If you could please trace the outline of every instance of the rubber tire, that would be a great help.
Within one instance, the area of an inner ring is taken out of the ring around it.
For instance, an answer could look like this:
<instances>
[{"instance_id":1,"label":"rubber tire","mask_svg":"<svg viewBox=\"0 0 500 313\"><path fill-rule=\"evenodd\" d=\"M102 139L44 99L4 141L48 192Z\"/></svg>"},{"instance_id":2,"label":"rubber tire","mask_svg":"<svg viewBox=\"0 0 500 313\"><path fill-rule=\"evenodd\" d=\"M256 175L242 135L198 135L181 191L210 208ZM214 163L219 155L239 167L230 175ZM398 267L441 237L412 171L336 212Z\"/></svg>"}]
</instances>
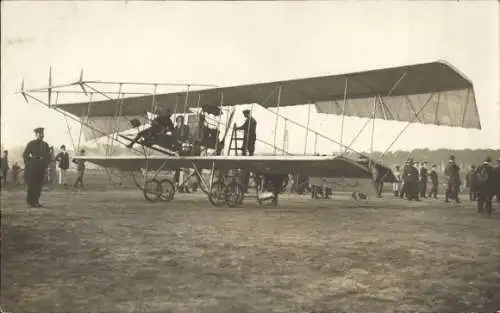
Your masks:
<instances>
[{"instance_id":1,"label":"rubber tire","mask_svg":"<svg viewBox=\"0 0 500 313\"><path fill-rule=\"evenodd\" d=\"M225 189L223 182L219 181L215 181L212 185L211 191L208 194L209 200L213 206L219 207L227 203L224 195ZM223 196L218 199L213 196L214 191L212 190L216 189L213 187L220 187L219 191L222 195Z\"/></svg>"},{"instance_id":2,"label":"rubber tire","mask_svg":"<svg viewBox=\"0 0 500 313\"><path fill-rule=\"evenodd\" d=\"M162 201L166 202L170 202L174 198L175 194L175 188L174 184L171 180L167 179L164 179L159 182L158 189L158 198ZM167 196L165 198L163 195L165 192L166 188L169 188L169 192Z\"/></svg>"},{"instance_id":3,"label":"rubber tire","mask_svg":"<svg viewBox=\"0 0 500 313\"><path fill-rule=\"evenodd\" d=\"M257 196L257 200L259 204L260 205L271 206L273 203L274 197L270 199L263 200L258 197L258 194Z\"/></svg>"},{"instance_id":4,"label":"rubber tire","mask_svg":"<svg viewBox=\"0 0 500 313\"><path fill-rule=\"evenodd\" d=\"M225 203L228 207L236 207L243 203L244 195L244 189L242 184L235 181L231 181L224 189L224 193ZM233 198L234 194L237 197Z\"/></svg>"},{"instance_id":5,"label":"rubber tire","mask_svg":"<svg viewBox=\"0 0 500 313\"><path fill-rule=\"evenodd\" d=\"M159 192L158 192L160 184L158 180L156 179L148 179L144 184L143 188L142 189L145 199L151 202L156 202L159 198ZM153 188L148 188L146 187L150 184L154 184ZM154 191L154 196L150 196L153 194L152 192L147 192L150 190L154 190L155 192Z\"/></svg>"}]
</instances>

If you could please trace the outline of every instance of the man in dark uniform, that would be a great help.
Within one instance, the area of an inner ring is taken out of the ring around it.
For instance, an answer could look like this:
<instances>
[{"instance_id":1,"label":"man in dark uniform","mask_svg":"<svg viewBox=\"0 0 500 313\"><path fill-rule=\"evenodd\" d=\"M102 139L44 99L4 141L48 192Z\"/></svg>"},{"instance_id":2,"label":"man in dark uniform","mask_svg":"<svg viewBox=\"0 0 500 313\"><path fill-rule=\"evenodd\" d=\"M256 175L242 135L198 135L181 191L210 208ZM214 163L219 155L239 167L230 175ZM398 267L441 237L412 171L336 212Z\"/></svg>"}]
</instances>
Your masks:
<instances>
[{"instance_id":1,"label":"man in dark uniform","mask_svg":"<svg viewBox=\"0 0 500 313\"><path fill-rule=\"evenodd\" d=\"M458 196L458 193L460 185L460 170L459 166L455 163L455 156L450 156L448 164L445 170L445 174L447 181L447 186L445 198L445 203L450 203L449 199L455 200L456 203L460 203L460 200Z\"/></svg>"},{"instance_id":2,"label":"man in dark uniform","mask_svg":"<svg viewBox=\"0 0 500 313\"><path fill-rule=\"evenodd\" d=\"M256 138L256 131L257 123L254 118L250 116L250 110L247 109L243 111L243 114L246 119L244 123L239 127L235 128L238 130L242 130L244 131L242 155L246 156L248 151L248 155L252 156L254 155Z\"/></svg>"},{"instance_id":3,"label":"man in dark uniform","mask_svg":"<svg viewBox=\"0 0 500 313\"><path fill-rule=\"evenodd\" d=\"M477 200L478 208L478 213L484 213L484 209L486 209L486 213L491 216L492 210L492 195L494 188L494 168L490 165L491 159L490 157L487 157L483 163L483 164L478 167L477 172L477 186L478 196Z\"/></svg>"},{"instance_id":4,"label":"man in dark uniform","mask_svg":"<svg viewBox=\"0 0 500 313\"><path fill-rule=\"evenodd\" d=\"M438 176L436 170L436 165L434 164L433 163L432 168L430 174L431 185L431 189L429 194L429 198L432 198L437 199L438 185Z\"/></svg>"},{"instance_id":5,"label":"man in dark uniform","mask_svg":"<svg viewBox=\"0 0 500 313\"><path fill-rule=\"evenodd\" d=\"M132 149L134 143L138 142L141 138L146 141L150 141L155 139L159 135L168 131L174 132L174 126L171 120L171 112L169 108L165 108L158 114L156 118L151 121L151 126L139 132L137 135L127 147Z\"/></svg>"},{"instance_id":6,"label":"man in dark uniform","mask_svg":"<svg viewBox=\"0 0 500 313\"><path fill-rule=\"evenodd\" d=\"M426 198L427 196L428 173L427 166L427 162L425 161L421 163L420 173L419 188L420 198Z\"/></svg>"},{"instance_id":7,"label":"man in dark uniform","mask_svg":"<svg viewBox=\"0 0 500 313\"><path fill-rule=\"evenodd\" d=\"M494 184L496 188L493 189L495 189L496 199L497 202L500 202L500 158L498 158L497 161L497 165L494 170Z\"/></svg>"},{"instance_id":8,"label":"man in dark uniform","mask_svg":"<svg viewBox=\"0 0 500 313\"><path fill-rule=\"evenodd\" d=\"M26 147L23 154L23 158L25 165L25 170L27 189L27 204L31 207L42 207L39 201L41 194L44 179L46 171L51 160L49 145L44 140L44 128L40 127L34 130L37 137L36 139L29 142Z\"/></svg>"}]
</instances>

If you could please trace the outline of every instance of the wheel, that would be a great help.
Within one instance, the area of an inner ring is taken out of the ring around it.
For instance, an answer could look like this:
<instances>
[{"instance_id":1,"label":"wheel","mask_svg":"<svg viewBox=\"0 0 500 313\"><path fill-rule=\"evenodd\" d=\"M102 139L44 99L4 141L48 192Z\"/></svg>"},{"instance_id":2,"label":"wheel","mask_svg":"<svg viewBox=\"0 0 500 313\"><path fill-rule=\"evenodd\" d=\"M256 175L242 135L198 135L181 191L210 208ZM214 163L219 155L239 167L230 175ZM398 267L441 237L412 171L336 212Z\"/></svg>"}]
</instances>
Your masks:
<instances>
[{"instance_id":1,"label":"wheel","mask_svg":"<svg viewBox=\"0 0 500 313\"><path fill-rule=\"evenodd\" d=\"M257 196L257 200L260 205L274 205L275 201L276 195L270 192L258 192ZM268 194L270 195L267 195Z\"/></svg>"},{"instance_id":2,"label":"wheel","mask_svg":"<svg viewBox=\"0 0 500 313\"><path fill-rule=\"evenodd\" d=\"M224 186L223 182L217 181L212 184L212 185L210 193L208 193L209 199L210 202L215 206L220 206L224 204L225 204L224 187Z\"/></svg>"},{"instance_id":3,"label":"wheel","mask_svg":"<svg viewBox=\"0 0 500 313\"><path fill-rule=\"evenodd\" d=\"M144 184L143 188L142 188L145 199L151 202L155 202L158 200L159 196L159 188L160 184L158 180L154 179L148 179Z\"/></svg>"},{"instance_id":4,"label":"wheel","mask_svg":"<svg viewBox=\"0 0 500 313\"><path fill-rule=\"evenodd\" d=\"M243 185L235 181L233 181L227 185L224 189L224 197L226 205L230 207L236 207L243 202L244 196L244 192Z\"/></svg>"},{"instance_id":5,"label":"wheel","mask_svg":"<svg viewBox=\"0 0 500 313\"><path fill-rule=\"evenodd\" d=\"M175 193L175 187L173 183L173 182L168 179L164 179L159 182L158 189L158 196L160 200L167 202L171 201L174 197Z\"/></svg>"}]
</instances>

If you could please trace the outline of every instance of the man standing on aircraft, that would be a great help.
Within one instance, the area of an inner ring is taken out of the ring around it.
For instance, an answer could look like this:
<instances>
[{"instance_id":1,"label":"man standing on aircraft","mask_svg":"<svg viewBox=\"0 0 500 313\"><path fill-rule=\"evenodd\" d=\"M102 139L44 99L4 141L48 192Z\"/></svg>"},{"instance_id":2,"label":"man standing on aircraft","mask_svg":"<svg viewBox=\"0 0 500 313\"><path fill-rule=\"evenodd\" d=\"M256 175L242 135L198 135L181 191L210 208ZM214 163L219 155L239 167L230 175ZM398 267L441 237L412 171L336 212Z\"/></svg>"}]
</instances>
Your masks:
<instances>
[{"instance_id":1,"label":"man standing on aircraft","mask_svg":"<svg viewBox=\"0 0 500 313\"><path fill-rule=\"evenodd\" d=\"M436 170L436 165L434 164L433 163L432 168L430 174L431 185L431 189L429 194L429 198L432 198L437 199L438 185L438 176Z\"/></svg>"},{"instance_id":2,"label":"man standing on aircraft","mask_svg":"<svg viewBox=\"0 0 500 313\"><path fill-rule=\"evenodd\" d=\"M445 198L445 203L450 203L449 199L455 200L456 203L460 203L460 199L459 199L458 195L460 184L460 170L459 166L455 163L455 156L451 155L447 166L445 170L445 174L447 182L447 186Z\"/></svg>"},{"instance_id":3,"label":"man standing on aircraft","mask_svg":"<svg viewBox=\"0 0 500 313\"><path fill-rule=\"evenodd\" d=\"M166 108L160 112L156 118L151 121L151 126L138 133L137 135L127 147L132 148L134 144L142 138L146 141L154 140L156 136L168 131L174 132L174 126L171 120L171 113L170 109Z\"/></svg>"},{"instance_id":4,"label":"man standing on aircraft","mask_svg":"<svg viewBox=\"0 0 500 313\"><path fill-rule=\"evenodd\" d=\"M57 155L55 158L56 162L58 162L59 172L59 184L63 184L66 185L66 172L69 168L69 155L64 144L60 148L61 150Z\"/></svg>"},{"instance_id":5,"label":"man standing on aircraft","mask_svg":"<svg viewBox=\"0 0 500 313\"><path fill-rule=\"evenodd\" d=\"M478 208L478 213L484 213L485 209L487 214L491 216L492 210L492 195L494 188L494 168L490 165L491 159L490 157L487 157L483 163L483 164L478 167L477 172L477 186L478 196L477 200Z\"/></svg>"},{"instance_id":6,"label":"man standing on aircraft","mask_svg":"<svg viewBox=\"0 0 500 313\"><path fill-rule=\"evenodd\" d=\"M252 156L254 155L256 138L256 131L257 123L255 119L250 115L250 110L247 109L242 112L246 120L242 125L236 128L236 130L243 130L244 132L243 140L242 155L246 156L248 151L248 155Z\"/></svg>"},{"instance_id":7,"label":"man standing on aircraft","mask_svg":"<svg viewBox=\"0 0 500 313\"><path fill-rule=\"evenodd\" d=\"M45 176L46 171L50 162L50 149L48 144L44 140L44 128L40 127L33 130L38 138L29 142L26 147L23 154L23 158L25 165L25 170L27 189L27 204L31 207L42 207L39 201Z\"/></svg>"},{"instance_id":8,"label":"man standing on aircraft","mask_svg":"<svg viewBox=\"0 0 500 313\"><path fill-rule=\"evenodd\" d=\"M427 163L428 162L424 161L421 163L420 174L420 178L419 182L420 184L419 188L420 194L420 198L426 198L427 196L427 190L428 176Z\"/></svg>"}]
</instances>

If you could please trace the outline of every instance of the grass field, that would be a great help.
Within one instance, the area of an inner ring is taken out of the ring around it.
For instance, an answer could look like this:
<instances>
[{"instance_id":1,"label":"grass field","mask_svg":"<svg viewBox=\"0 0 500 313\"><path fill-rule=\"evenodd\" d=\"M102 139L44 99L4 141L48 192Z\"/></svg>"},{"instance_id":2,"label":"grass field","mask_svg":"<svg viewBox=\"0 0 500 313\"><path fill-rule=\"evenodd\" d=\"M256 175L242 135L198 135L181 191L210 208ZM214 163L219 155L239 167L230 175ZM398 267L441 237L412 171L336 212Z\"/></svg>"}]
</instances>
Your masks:
<instances>
[{"instance_id":1,"label":"grass field","mask_svg":"<svg viewBox=\"0 0 500 313\"><path fill-rule=\"evenodd\" d=\"M382 312L403 311L491 311L500 309L500 218L499 207L490 218L477 215L471 202L456 206L442 204L442 200L411 203L390 198L356 202L347 199L313 200L291 196L282 199L279 208L259 207L249 198L241 208L213 208L203 195L178 195L172 203L146 203L138 192L127 189L100 191L92 190L80 191L57 189L44 193L42 201L48 208L27 210L23 190L18 188L2 193L2 307L11 312L209 312L216 313L346 311Z\"/></svg>"}]
</instances>

